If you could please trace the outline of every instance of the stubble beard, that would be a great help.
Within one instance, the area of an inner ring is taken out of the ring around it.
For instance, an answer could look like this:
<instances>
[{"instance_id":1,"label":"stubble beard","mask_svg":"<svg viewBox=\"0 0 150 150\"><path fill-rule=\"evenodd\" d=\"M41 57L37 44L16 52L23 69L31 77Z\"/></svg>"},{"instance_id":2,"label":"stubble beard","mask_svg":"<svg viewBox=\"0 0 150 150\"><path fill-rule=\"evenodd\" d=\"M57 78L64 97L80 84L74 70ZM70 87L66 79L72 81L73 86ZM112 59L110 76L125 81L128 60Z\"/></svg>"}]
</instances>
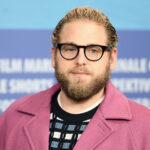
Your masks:
<instances>
[{"instance_id":1,"label":"stubble beard","mask_svg":"<svg viewBox=\"0 0 150 150\"><path fill-rule=\"evenodd\" d=\"M93 96L102 90L106 85L110 78L110 63L108 63L106 67L104 72L98 76L94 78L87 84L83 86L81 83L82 83L82 79L78 79L73 81L70 81L66 75L67 74L63 74L65 73L60 72L59 66L57 61L54 63L56 64L55 69L55 75L60 85L66 96L73 100L77 102L81 102L91 98Z\"/></svg>"}]
</instances>

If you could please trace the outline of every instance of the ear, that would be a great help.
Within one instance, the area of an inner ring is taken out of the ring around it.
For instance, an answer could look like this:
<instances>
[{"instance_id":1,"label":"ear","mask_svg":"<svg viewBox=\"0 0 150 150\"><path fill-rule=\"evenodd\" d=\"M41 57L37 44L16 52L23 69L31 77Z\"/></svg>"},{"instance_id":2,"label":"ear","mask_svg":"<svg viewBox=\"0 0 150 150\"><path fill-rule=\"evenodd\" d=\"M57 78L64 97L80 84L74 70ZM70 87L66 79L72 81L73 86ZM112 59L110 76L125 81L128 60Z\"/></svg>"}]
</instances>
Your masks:
<instances>
[{"instance_id":1,"label":"ear","mask_svg":"<svg viewBox=\"0 0 150 150\"><path fill-rule=\"evenodd\" d=\"M118 52L117 48L113 48L111 53L110 60L110 69L112 72L115 68L117 60L117 56Z\"/></svg>"},{"instance_id":2,"label":"ear","mask_svg":"<svg viewBox=\"0 0 150 150\"><path fill-rule=\"evenodd\" d=\"M51 63L53 68L55 68L55 48L53 46L51 49Z\"/></svg>"}]
</instances>

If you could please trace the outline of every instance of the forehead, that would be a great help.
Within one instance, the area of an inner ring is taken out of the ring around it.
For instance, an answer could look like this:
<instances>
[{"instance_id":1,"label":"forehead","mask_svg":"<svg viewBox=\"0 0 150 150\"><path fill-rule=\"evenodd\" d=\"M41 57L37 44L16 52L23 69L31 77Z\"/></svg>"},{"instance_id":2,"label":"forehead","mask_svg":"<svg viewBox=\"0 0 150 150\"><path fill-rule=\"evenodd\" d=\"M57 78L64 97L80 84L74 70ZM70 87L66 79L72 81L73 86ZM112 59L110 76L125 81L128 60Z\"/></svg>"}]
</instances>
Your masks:
<instances>
[{"instance_id":1,"label":"forehead","mask_svg":"<svg viewBox=\"0 0 150 150\"><path fill-rule=\"evenodd\" d=\"M68 42L82 45L93 44L97 44L106 45L107 43L107 35L105 29L102 25L99 24L94 22L95 21L83 20L75 20L77 21L68 22L70 23L65 23L63 27L62 28L60 35L60 43L64 43Z\"/></svg>"}]
</instances>

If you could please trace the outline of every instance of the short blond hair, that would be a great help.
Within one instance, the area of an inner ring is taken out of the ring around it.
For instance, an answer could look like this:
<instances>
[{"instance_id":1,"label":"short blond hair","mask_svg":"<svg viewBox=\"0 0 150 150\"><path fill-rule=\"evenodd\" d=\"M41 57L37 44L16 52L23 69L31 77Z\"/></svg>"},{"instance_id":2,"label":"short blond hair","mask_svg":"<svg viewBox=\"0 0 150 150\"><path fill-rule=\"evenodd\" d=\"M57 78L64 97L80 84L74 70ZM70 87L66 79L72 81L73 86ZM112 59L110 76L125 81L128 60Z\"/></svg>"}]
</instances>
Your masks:
<instances>
[{"instance_id":1,"label":"short blond hair","mask_svg":"<svg viewBox=\"0 0 150 150\"><path fill-rule=\"evenodd\" d=\"M65 23L68 23L76 20L85 19L96 22L97 23L104 26L105 29L107 34L108 39L107 40L107 45L113 48L117 46L118 40L117 34L115 29L110 22L107 16L103 15L105 14L99 10L93 9L89 7L78 7L80 8L76 8L67 13L58 23L55 28L52 35L52 41L54 48L58 42L59 43L60 38L60 34L63 27Z\"/></svg>"}]
</instances>

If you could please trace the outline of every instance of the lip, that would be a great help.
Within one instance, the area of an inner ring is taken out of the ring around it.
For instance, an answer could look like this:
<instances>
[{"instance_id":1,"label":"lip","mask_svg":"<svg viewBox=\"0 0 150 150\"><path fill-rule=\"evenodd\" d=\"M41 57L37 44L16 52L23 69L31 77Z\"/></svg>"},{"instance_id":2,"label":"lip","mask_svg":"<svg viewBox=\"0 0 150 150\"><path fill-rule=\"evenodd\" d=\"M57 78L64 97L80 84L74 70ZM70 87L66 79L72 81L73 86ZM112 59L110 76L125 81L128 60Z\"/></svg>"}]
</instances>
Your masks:
<instances>
[{"instance_id":1,"label":"lip","mask_svg":"<svg viewBox=\"0 0 150 150\"><path fill-rule=\"evenodd\" d=\"M71 73L75 74L89 74L87 72L83 72L76 71Z\"/></svg>"},{"instance_id":2,"label":"lip","mask_svg":"<svg viewBox=\"0 0 150 150\"><path fill-rule=\"evenodd\" d=\"M78 76L86 76L90 74L86 72L74 71L76 72L72 72L73 75Z\"/></svg>"}]
</instances>

